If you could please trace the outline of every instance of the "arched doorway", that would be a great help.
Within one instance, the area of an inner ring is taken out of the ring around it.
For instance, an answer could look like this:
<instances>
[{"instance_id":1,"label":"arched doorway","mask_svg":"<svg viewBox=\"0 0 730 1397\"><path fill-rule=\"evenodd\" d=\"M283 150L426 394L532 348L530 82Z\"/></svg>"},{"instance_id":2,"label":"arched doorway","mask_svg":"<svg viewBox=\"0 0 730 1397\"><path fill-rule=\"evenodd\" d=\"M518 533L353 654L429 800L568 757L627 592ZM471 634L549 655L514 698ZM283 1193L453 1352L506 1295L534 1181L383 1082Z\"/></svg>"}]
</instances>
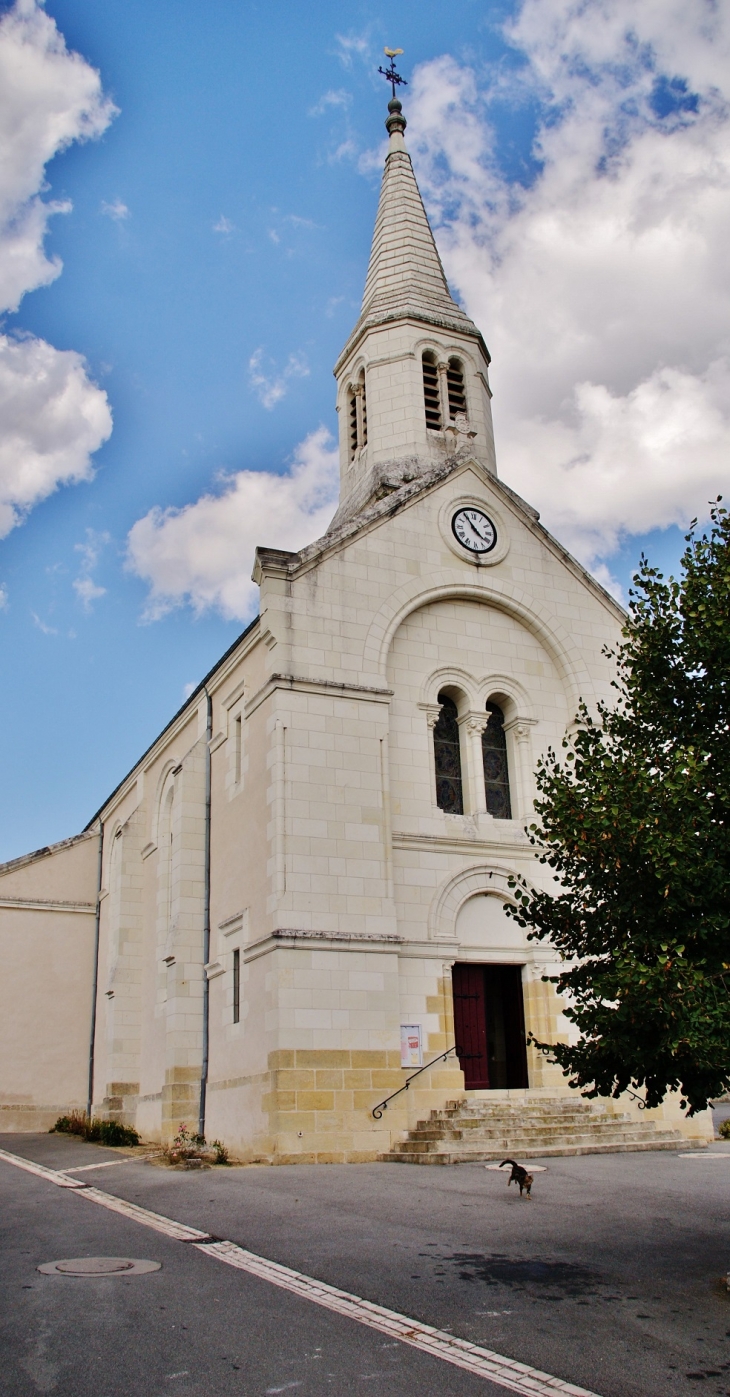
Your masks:
<instances>
[{"instance_id":1,"label":"arched doorway","mask_svg":"<svg viewBox=\"0 0 730 1397\"><path fill-rule=\"evenodd\" d=\"M528 1080L522 979L524 960L519 953L523 946L523 933L516 923L506 916L502 899L482 895L468 899L459 912L457 923L462 959L458 959L452 969L456 1050L468 1090L506 1090L527 1088Z\"/></svg>"}]
</instances>

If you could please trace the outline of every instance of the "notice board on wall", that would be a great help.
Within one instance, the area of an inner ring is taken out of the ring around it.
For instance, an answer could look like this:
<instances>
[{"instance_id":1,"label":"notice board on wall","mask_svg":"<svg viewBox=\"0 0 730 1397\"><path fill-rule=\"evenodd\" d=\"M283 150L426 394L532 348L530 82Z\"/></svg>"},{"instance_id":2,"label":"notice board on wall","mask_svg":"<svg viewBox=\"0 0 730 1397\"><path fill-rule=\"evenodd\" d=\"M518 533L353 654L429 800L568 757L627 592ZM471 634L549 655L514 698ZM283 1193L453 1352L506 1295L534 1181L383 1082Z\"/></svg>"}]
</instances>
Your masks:
<instances>
[{"instance_id":1,"label":"notice board on wall","mask_svg":"<svg viewBox=\"0 0 730 1397\"><path fill-rule=\"evenodd\" d=\"M422 1055L422 1045L421 1024L407 1025L401 1024L401 1066L406 1068L413 1067L419 1067L423 1066Z\"/></svg>"}]
</instances>

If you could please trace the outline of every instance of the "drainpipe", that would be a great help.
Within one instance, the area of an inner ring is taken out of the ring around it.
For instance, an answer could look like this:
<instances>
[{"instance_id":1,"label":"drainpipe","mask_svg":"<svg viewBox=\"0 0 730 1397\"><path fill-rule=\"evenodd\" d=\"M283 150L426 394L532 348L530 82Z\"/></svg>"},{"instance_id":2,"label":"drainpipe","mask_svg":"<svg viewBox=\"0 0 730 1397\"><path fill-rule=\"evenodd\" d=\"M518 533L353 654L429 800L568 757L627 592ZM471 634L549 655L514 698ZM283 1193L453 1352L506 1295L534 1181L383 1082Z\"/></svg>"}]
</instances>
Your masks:
<instances>
[{"instance_id":1,"label":"drainpipe","mask_svg":"<svg viewBox=\"0 0 730 1397\"><path fill-rule=\"evenodd\" d=\"M87 1107L86 1111L87 1119L91 1119L94 1083L95 1040L96 1032L99 955L100 935L100 897L102 882L102 869L104 825L100 819L99 826L99 836L97 890L95 921L94 965L93 972L92 1005L89 1054Z\"/></svg>"},{"instance_id":2,"label":"drainpipe","mask_svg":"<svg viewBox=\"0 0 730 1397\"><path fill-rule=\"evenodd\" d=\"M210 878L211 826L211 757L210 744L212 737L212 699L204 685L207 709L205 767L205 822L204 877L203 979L203 1035L198 1130L198 1135L205 1136L206 1101L209 1054L209 983L206 968L210 960Z\"/></svg>"}]
</instances>

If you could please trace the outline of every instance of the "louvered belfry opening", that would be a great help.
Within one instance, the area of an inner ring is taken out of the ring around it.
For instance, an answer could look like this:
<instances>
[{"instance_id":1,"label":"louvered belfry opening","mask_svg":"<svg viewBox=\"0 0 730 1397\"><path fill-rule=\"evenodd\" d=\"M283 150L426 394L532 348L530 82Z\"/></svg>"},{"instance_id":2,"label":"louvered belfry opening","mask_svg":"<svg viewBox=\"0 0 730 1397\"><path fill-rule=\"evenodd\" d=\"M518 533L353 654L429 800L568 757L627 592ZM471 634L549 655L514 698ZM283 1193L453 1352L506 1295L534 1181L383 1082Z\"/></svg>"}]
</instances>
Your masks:
<instances>
[{"instance_id":1,"label":"louvered belfry opening","mask_svg":"<svg viewBox=\"0 0 730 1397\"><path fill-rule=\"evenodd\" d=\"M495 703L489 702L485 705L490 718L482 735L482 747L487 811L496 819L511 819L511 807L506 738L504 730L504 715L502 709Z\"/></svg>"},{"instance_id":2,"label":"louvered belfry opening","mask_svg":"<svg viewBox=\"0 0 730 1397\"><path fill-rule=\"evenodd\" d=\"M466 402L463 367L458 359L453 357L448 361L447 376L447 386L448 394L449 414L451 421L460 413L466 415Z\"/></svg>"},{"instance_id":3,"label":"louvered belfry opening","mask_svg":"<svg viewBox=\"0 0 730 1397\"><path fill-rule=\"evenodd\" d=\"M350 459L354 460L360 450L367 445L367 408L364 370L362 370L356 384L350 389L349 404L349 431Z\"/></svg>"},{"instance_id":4,"label":"louvered belfry opening","mask_svg":"<svg viewBox=\"0 0 730 1397\"><path fill-rule=\"evenodd\" d=\"M463 814L463 793L459 730L456 704L446 693L439 693L438 698L441 710L433 731L437 805L446 813Z\"/></svg>"},{"instance_id":5,"label":"louvered belfry opening","mask_svg":"<svg viewBox=\"0 0 730 1397\"><path fill-rule=\"evenodd\" d=\"M438 372L435 356L428 351L422 358L424 397L426 423L428 430L440 431L442 426L438 376Z\"/></svg>"},{"instance_id":6,"label":"louvered belfry opening","mask_svg":"<svg viewBox=\"0 0 730 1397\"><path fill-rule=\"evenodd\" d=\"M364 448L367 444L367 407L365 381L364 371L360 375L361 395L361 417L360 446Z\"/></svg>"}]
</instances>

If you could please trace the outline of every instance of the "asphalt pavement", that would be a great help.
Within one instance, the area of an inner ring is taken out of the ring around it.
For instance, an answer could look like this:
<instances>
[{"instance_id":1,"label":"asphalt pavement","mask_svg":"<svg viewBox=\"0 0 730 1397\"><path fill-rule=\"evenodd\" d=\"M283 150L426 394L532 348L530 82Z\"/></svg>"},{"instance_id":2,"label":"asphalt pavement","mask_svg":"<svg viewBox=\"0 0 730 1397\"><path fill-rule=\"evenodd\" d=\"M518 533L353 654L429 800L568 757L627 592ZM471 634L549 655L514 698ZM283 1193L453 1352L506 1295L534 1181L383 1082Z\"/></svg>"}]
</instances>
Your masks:
<instances>
[{"instance_id":1,"label":"asphalt pavement","mask_svg":"<svg viewBox=\"0 0 730 1397\"><path fill-rule=\"evenodd\" d=\"M709 1157L657 1152L547 1160L527 1203L501 1174L473 1165L429 1168L399 1165L235 1167L193 1172L170 1170L62 1136L3 1135L0 1147L58 1170L111 1160L111 1167L77 1174L85 1182L364 1298L608 1397L685 1397L688 1393L730 1394L730 1299L724 1282L730 1263L727 1217L730 1192L730 1146L716 1141ZM66 1397L146 1397L173 1392L183 1397L250 1397L291 1391L301 1397L364 1392L377 1397L503 1397L505 1389L411 1348L150 1230L0 1161L3 1247L0 1389L14 1397L45 1393ZM162 1262L159 1272L88 1279L38 1274L37 1265L65 1257L123 1255Z\"/></svg>"}]
</instances>

